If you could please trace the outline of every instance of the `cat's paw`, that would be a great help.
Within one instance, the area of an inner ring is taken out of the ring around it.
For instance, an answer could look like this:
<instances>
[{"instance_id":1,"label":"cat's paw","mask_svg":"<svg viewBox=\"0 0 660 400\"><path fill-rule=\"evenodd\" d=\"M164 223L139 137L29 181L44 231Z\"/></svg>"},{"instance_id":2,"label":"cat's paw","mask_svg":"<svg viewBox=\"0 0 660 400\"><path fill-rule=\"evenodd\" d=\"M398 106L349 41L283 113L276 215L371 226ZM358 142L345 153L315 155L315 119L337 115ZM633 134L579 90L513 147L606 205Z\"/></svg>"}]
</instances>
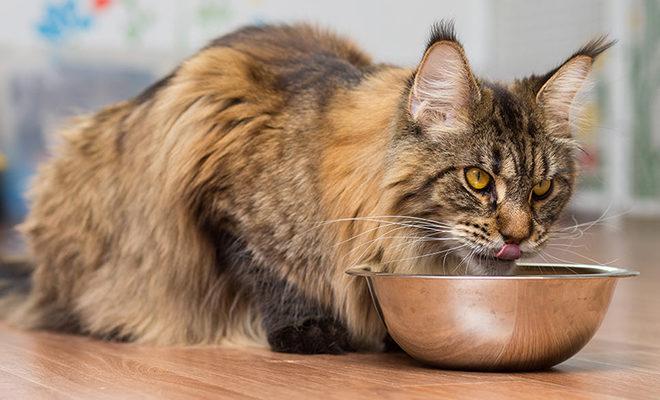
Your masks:
<instances>
[{"instance_id":1,"label":"cat's paw","mask_svg":"<svg viewBox=\"0 0 660 400\"><path fill-rule=\"evenodd\" d=\"M274 331L268 334L268 340L272 350L279 352L307 354L342 354L347 352L354 351L349 340L349 335L345 327L340 323L333 319L324 318L322 319L308 319L300 324L285 327Z\"/></svg>"}]
</instances>

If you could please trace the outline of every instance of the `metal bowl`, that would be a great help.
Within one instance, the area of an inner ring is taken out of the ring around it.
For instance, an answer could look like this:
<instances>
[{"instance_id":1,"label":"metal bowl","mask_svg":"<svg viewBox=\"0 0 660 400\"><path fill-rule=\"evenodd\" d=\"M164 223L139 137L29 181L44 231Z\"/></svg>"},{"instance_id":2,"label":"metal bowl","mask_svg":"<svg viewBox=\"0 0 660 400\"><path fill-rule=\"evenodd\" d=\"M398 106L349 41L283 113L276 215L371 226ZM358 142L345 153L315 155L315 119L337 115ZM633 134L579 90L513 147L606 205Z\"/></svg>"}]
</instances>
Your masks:
<instances>
[{"instance_id":1,"label":"metal bowl","mask_svg":"<svg viewBox=\"0 0 660 400\"><path fill-rule=\"evenodd\" d=\"M391 337L411 356L421 362L448 369L491 371L519 371L545 369L564 361L579 351L596 332L608 308L618 278L634 276L639 273L612 267L579 265L535 264L519 264L511 276L457 276L397 274L372 272L367 268L356 268L346 272L351 275L365 277L375 306Z\"/></svg>"}]
</instances>

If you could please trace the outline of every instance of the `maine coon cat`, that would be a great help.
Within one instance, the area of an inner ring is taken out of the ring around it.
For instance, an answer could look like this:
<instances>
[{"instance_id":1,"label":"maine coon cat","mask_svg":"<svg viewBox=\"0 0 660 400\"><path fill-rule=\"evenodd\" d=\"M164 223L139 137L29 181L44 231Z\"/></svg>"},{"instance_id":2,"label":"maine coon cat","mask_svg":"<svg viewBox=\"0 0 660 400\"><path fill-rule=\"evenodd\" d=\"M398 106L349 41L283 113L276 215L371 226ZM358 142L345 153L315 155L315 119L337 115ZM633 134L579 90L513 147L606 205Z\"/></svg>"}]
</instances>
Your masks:
<instances>
[{"instance_id":1,"label":"maine coon cat","mask_svg":"<svg viewBox=\"0 0 660 400\"><path fill-rule=\"evenodd\" d=\"M383 348L385 332L375 313L363 282L343 274L351 266L366 264L389 271L489 274L505 274L522 254L535 252L548 238L548 231L573 192L576 170L569 115L596 57L612 44L601 39L590 42L550 72L504 84L476 78L450 24L437 24L416 69L377 64L348 40L306 25L251 26L220 37L139 96L78 119L63 131L64 143L40 170L30 193L31 211L22 228L30 245L35 265L30 293L5 314L13 322L24 327L62 330L111 339L164 344L255 344L286 352L327 353Z\"/></svg>"}]
</instances>

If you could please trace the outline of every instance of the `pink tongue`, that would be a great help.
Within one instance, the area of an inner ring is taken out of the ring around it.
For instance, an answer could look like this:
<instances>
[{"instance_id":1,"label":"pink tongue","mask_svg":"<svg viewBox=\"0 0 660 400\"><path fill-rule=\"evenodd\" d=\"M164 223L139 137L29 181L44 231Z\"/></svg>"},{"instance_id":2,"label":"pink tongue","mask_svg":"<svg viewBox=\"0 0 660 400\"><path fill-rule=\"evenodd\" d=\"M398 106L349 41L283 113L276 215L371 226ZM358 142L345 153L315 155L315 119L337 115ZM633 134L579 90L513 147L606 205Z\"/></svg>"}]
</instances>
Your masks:
<instances>
[{"instance_id":1,"label":"pink tongue","mask_svg":"<svg viewBox=\"0 0 660 400\"><path fill-rule=\"evenodd\" d=\"M505 244L497 253L495 256L496 257L503 260L515 260L521 257L521 252L520 247L516 244Z\"/></svg>"}]
</instances>

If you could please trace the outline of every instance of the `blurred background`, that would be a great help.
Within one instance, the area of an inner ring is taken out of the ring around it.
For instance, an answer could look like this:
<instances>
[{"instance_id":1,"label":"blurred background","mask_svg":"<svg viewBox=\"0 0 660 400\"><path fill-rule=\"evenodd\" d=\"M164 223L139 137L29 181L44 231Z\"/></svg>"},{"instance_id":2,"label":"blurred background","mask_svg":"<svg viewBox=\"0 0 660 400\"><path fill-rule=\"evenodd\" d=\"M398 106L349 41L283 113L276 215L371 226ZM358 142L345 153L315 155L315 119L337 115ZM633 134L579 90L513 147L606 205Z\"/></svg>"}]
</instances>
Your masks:
<instances>
[{"instance_id":1,"label":"blurred background","mask_svg":"<svg viewBox=\"0 0 660 400\"><path fill-rule=\"evenodd\" d=\"M412 66L418 62L432 21L452 17L476 73L492 79L506 79L548 71L589 39L604 32L620 41L596 65L595 95L589 101L578 136L585 151L580 154L583 173L579 191L571 206L572 211L601 215L604 211L654 219L660 215L660 2L649 0L526 1L508 0L493 2L487 0L382 2L374 0L290 1L262 0L5 0L0 3L0 220L5 227L20 221L27 211L23 195L36 166L57 142L56 129L68 118L135 95L216 36L246 24L304 20L319 23L354 39L378 60Z\"/></svg>"}]
</instances>

